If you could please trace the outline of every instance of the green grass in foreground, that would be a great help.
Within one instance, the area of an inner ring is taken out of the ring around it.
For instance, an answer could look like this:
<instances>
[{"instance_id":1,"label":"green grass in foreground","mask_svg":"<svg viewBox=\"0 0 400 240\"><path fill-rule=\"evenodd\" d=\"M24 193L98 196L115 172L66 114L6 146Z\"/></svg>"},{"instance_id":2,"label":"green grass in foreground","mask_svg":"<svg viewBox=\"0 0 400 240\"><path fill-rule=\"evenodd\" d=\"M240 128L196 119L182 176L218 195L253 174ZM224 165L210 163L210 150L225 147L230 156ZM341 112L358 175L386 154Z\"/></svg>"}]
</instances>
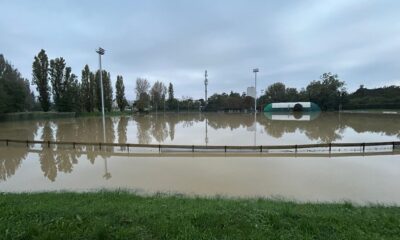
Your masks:
<instances>
[{"instance_id":1,"label":"green grass in foreground","mask_svg":"<svg viewBox=\"0 0 400 240\"><path fill-rule=\"evenodd\" d=\"M7 239L400 239L400 208L378 206L356 207L349 203L339 204L301 204L274 200L252 199L191 198L176 196L164 196L160 195L145 197L123 192L100 192L96 193L50 193L20 194L0 194L0 239Z\"/></svg>"}]
</instances>

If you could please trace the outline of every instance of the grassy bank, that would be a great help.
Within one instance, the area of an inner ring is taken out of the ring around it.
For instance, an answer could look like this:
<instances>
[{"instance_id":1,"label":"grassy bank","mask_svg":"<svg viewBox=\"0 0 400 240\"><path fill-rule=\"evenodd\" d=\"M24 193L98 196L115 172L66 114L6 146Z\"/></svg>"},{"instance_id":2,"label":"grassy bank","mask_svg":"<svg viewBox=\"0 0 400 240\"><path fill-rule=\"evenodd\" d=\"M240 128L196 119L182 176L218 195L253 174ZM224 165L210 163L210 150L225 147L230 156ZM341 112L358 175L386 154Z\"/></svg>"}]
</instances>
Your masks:
<instances>
[{"instance_id":1,"label":"grassy bank","mask_svg":"<svg viewBox=\"0 0 400 240\"><path fill-rule=\"evenodd\" d=\"M301 204L289 202L257 199L251 200L245 200L193 198L174 196L157 196L145 197L123 192L100 192L96 193L47 193L25 194L0 194L0 238L5 239L397 239L400 235L400 207L371 206L367 207L356 207L350 204Z\"/></svg>"}]
</instances>

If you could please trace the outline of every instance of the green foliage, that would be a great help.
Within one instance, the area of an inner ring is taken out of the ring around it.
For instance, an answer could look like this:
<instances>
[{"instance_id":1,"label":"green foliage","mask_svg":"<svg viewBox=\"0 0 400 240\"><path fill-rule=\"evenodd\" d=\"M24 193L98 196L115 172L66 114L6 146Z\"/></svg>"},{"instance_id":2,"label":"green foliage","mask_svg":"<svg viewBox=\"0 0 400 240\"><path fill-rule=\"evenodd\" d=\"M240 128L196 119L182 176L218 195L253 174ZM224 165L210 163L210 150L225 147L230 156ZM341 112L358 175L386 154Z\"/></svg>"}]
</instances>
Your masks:
<instances>
[{"instance_id":1,"label":"green foliage","mask_svg":"<svg viewBox=\"0 0 400 240\"><path fill-rule=\"evenodd\" d=\"M361 207L346 203L318 204L259 199L236 199L188 197L159 195L145 197L123 192L71 193L46 193L0 194L0 210L2 214L0 220L0 236L4 239L292 239L397 239L400 234L400 207L370 206Z\"/></svg>"},{"instance_id":2,"label":"green foliage","mask_svg":"<svg viewBox=\"0 0 400 240\"><path fill-rule=\"evenodd\" d=\"M159 81L156 81L153 85L150 92L151 96L151 100L153 105L153 108L158 109L160 109L165 101L165 97L167 89L163 83Z\"/></svg>"},{"instance_id":3,"label":"green foliage","mask_svg":"<svg viewBox=\"0 0 400 240\"><path fill-rule=\"evenodd\" d=\"M361 85L359 89L353 93L348 96L348 101L344 108L349 109L400 109L400 87L396 86L391 86L373 89L368 89Z\"/></svg>"},{"instance_id":4,"label":"green foliage","mask_svg":"<svg viewBox=\"0 0 400 240\"><path fill-rule=\"evenodd\" d=\"M50 80L52 87L52 92L55 109L60 112L70 112L72 111L77 112L81 111L80 86L77 79L76 75L72 73L72 69L66 66L65 60L61 57L50 61L50 66L49 70Z\"/></svg>"},{"instance_id":5,"label":"green foliage","mask_svg":"<svg viewBox=\"0 0 400 240\"><path fill-rule=\"evenodd\" d=\"M43 111L47 112L50 108L50 90L48 76L48 58L46 52L42 49L37 56L34 57L34 61L32 65L32 84L36 85L36 88L39 93L39 101L43 110Z\"/></svg>"},{"instance_id":6,"label":"green foliage","mask_svg":"<svg viewBox=\"0 0 400 240\"><path fill-rule=\"evenodd\" d=\"M146 111L146 109L149 109L150 101L150 97L149 92L150 84L147 79L141 78L137 78L136 81L136 85L135 89L136 95L136 100L134 104L138 111Z\"/></svg>"},{"instance_id":7,"label":"green foliage","mask_svg":"<svg viewBox=\"0 0 400 240\"><path fill-rule=\"evenodd\" d=\"M249 110L254 109L254 98L252 97L246 96L244 93L241 95L237 93L231 91L230 94L225 93L212 95L208 100L208 103L205 109L207 111L217 111L238 110L236 111Z\"/></svg>"},{"instance_id":8,"label":"green foliage","mask_svg":"<svg viewBox=\"0 0 400 240\"><path fill-rule=\"evenodd\" d=\"M345 83L339 80L338 75L330 73L324 73L319 81L312 81L306 88L311 102L318 104L322 110L329 110L338 109L344 98L346 94L346 91L344 87Z\"/></svg>"},{"instance_id":9,"label":"green foliage","mask_svg":"<svg viewBox=\"0 0 400 240\"><path fill-rule=\"evenodd\" d=\"M123 77L121 76L117 76L116 87L115 85L116 91L116 100L118 107L119 108L122 113L127 105L127 101L125 97L125 89L123 81Z\"/></svg>"},{"instance_id":10,"label":"green foliage","mask_svg":"<svg viewBox=\"0 0 400 240\"><path fill-rule=\"evenodd\" d=\"M113 92L111 81L110 73L105 70L102 70L103 92L104 90L104 104L105 110L110 112L112 110ZM97 89L96 93L97 99L97 107L100 112L102 108L101 103L101 91L100 76L99 71L97 71L95 76L95 80Z\"/></svg>"},{"instance_id":11,"label":"green foliage","mask_svg":"<svg viewBox=\"0 0 400 240\"><path fill-rule=\"evenodd\" d=\"M263 106L270 103L277 102L286 102L309 101L313 102L319 105L322 110L335 110L339 109L341 105L346 103L347 99L347 93L345 87L345 82L339 80L338 75L330 73L324 73L318 81L313 81L304 89L299 92L294 88L287 88L284 84L279 82L271 85L266 89L265 94L258 99L258 103Z\"/></svg>"},{"instance_id":12,"label":"green foliage","mask_svg":"<svg viewBox=\"0 0 400 240\"><path fill-rule=\"evenodd\" d=\"M34 104L33 94L30 90L28 81L22 78L18 70L5 60L4 56L0 54L0 113L17 112L31 110Z\"/></svg>"},{"instance_id":13,"label":"green foliage","mask_svg":"<svg viewBox=\"0 0 400 240\"><path fill-rule=\"evenodd\" d=\"M171 109L176 109L177 107L177 101L174 97L174 90L173 85L170 81L168 88L168 96L167 103L168 109L173 110Z\"/></svg>"},{"instance_id":14,"label":"green foliage","mask_svg":"<svg viewBox=\"0 0 400 240\"><path fill-rule=\"evenodd\" d=\"M81 98L82 106L84 111L91 112L94 110L93 99L93 93L92 88L91 83L92 85L93 81L91 81L92 73L91 73L88 65L86 64L83 70L82 69L81 80Z\"/></svg>"}]
</instances>

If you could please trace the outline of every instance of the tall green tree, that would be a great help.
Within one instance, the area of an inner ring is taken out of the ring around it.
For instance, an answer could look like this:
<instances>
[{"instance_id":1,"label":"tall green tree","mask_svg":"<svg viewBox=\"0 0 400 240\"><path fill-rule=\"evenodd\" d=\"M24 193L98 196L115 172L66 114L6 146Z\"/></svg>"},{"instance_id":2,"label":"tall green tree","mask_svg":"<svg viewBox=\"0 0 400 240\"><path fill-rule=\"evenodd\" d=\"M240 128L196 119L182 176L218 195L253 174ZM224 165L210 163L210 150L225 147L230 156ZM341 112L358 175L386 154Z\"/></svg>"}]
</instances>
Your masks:
<instances>
[{"instance_id":1,"label":"tall green tree","mask_svg":"<svg viewBox=\"0 0 400 240\"><path fill-rule=\"evenodd\" d=\"M33 94L30 90L29 85L29 81L23 79L21 75L17 69L13 67L10 63L5 60L4 56L0 54L0 113L9 112L15 112L27 110L31 109L34 103L34 98L32 98Z\"/></svg>"},{"instance_id":2,"label":"tall green tree","mask_svg":"<svg viewBox=\"0 0 400 240\"><path fill-rule=\"evenodd\" d=\"M286 88L285 84L281 83L282 82L278 82L273 84L268 87L265 93L272 102L282 102L286 101Z\"/></svg>"},{"instance_id":3,"label":"tall green tree","mask_svg":"<svg viewBox=\"0 0 400 240\"><path fill-rule=\"evenodd\" d=\"M168 100L171 101L174 99L174 91L173 84L171 83L169 83L168 90Z\"/></svg>"},{"instance_id":4,"label":"tall green tree","mask_svg":"<svg viewBox=\"0 0 400 240\"><path fill-rule=\"evenodd\" d=\"M125 89L123 81L123 77L121 76L117 76L116 84L115 89L116 87L116 100L118 107L122 113L122 110L123 112L127 104L127 101L125 97Z\"/></svg>"},{"instance_id":5,"label":"tall green tree","mask_svg":"<svg viewBox=\"0 0 400 240\"><path fill-rule=\"evenodd\" d=\"M64 59L62 57L50 60L49 75L50 81L52 86L52 90L54 105L56 110L61 112L80 111L82 105L80 97L80 84L78 83L77 76L72 73L71 67L67 67Z\"/></svg>"},{"instance_id":6,"label":"tall green tree","mask_svg":"<svg viewBox=\"0 0 400 240\"><path fill-rule=\"evenodd\" d=\"M152 102L156 109L160 108L162 104L165 100L165 95L167 90L165 86L162 82L158 81L156 81L153 85L150 92Z\"/></svg>"},{"instance_id":7,"label":"tall green tree","mask_svg":"<svg viewBox=\"0 0 400 240\"><path fill-rule=\"evenodd\" d=\"M37 56L34 57L34 61L32 65L32 84L37 86L36 87L36 88L39 93L39 101L43 110L43 111L48 112L50 108L50 90L48 76L48 69L49 65L48 58L46 52L42 49Z\"/></svg>"},{"instance_id":8,"label":"tall green tree","mask_svg":"<svg viewBox=\"0 0 400 240\"><path fill-rule=\"evenodd\" d=\"M150 96L148 92L149 92L150 84L147 79L141 78L137 78L136 81L136 85L135 89L136 95L136 99L135 104L138 110L141 111L145 111L149 106L150 100Z\"/></svg>"},{"instance_id":9,"label":"tall green tree","mask_svg":"<svg viewBox=\"0 0 400 240\"><path fill-rule=\"evenodd\" d=\"M309 96L310 101L317 103L321 108L323 110L331 110L338 109L341 104L342 97L347 94L345 87L345 82L339 80L338 74L333 74L329 72L322 75L318 81L312 81L307 87L307 92Z\"/></svg>"},{"instance_id":10,"label":"tall green tree","mask_svg":"<svg viewBox=\"0 0 400 240\"><path fill-rule=\"evenodd\" d=\"M51 82L53 100L55 107L57 111L60 111L60 102L61 98L64 93L67 86L66 87L65 79L65 75L70 74L70 72L66 72L66 65L65 60L61 57L51 60L50 61L49 74L50 84ZM71 70L70 68L69 71Z\"/></svg>"},{"instance_id":11,"label":"tall green tree","mask_svg":"<svg viewBox=\"0 0 400 240\"><path fill-rule=\"evenodd\" d=\"M83 70L82 69L81 80L81 97L82 95L81 101L83 109L88 112L92 112L93 111L92 98L91 100L93 94L91 90L91 73L88 65L86 64Z\"/></svg>"},{"instance_id":12,"label":"tall green tree","mask_svg":"<svg viewBox=\"0 0 400 240\"><path fill-rule=\"evenodd\" d=\"M170 110L175 108L176 107L175 104L176 106L176 101L174 97L174 91L173 84L171 83L169 83L168 90L168 99L167 101L168 107Z\"/></svg>"},{"instance_id":13,"label":"tall green tree","mask_svg":"<svg viewBox=\"0 0 400 240\"><path fill-rule=\"evenodd\" d=\"M110 74L106 70L102 70L103 92L104 90L104 104L105 110L110 112L112 110L113 92L113 91L111 83ZM96 90L97 100L97 107L100 112L102 108L101 103L101 92L100 75L100 71L97 71L95 76L96 82L97 92Z\"/></svg>"}]
</instances>

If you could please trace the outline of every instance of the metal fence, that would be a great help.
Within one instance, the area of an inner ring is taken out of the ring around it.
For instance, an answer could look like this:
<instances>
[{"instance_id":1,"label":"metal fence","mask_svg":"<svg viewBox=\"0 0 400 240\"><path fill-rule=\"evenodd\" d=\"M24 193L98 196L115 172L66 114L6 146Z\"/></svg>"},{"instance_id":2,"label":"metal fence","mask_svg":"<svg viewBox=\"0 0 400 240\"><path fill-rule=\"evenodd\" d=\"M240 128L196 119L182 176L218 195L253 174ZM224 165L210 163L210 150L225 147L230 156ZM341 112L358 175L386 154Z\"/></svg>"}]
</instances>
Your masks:
<instances>
[{"instance_id":1,"label":"metal fence","mask_svg":"<svg viewBox=\"0 0 400 240\"><path fill-rule=\"evenodd\" d=\"M121 143L88 142L53 141L37 140L26 140L4 139L0 139L0 142L8 146L12 143L29 147L39 144L42 148L47 147L49 148L54 146L75 149L82 146L96 148L99 150L104 150L111 147L118 147L128 152L141 152L146 149L155 152L207 152L211 153L215 152L234 153L265 153L284 152L305 153L338 152L345 151L366 153L367 152L373 152L383 148L387 151L391 151L395 152L400 150L400 141L384 142L347 143L330 143L310 144L288 145L269 145L247 146L217 145L181 145L159 144L143 144Z\"/></svg>"}]
</instances>

